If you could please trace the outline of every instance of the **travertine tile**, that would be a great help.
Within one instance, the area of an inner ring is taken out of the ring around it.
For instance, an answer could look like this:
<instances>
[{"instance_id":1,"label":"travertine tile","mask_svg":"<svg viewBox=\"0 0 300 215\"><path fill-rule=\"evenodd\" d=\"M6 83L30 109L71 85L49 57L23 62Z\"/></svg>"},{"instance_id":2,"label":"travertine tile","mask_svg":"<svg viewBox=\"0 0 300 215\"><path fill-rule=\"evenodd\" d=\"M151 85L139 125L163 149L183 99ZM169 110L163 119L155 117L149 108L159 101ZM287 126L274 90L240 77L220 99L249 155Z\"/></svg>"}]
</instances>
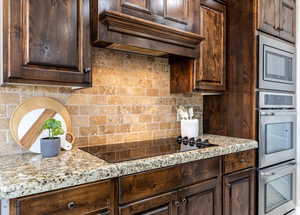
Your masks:
<instances>
[{"instance_id":1,"label":"travertine tile","mask_svg":"<svg viewBox=\"0 0 300 215\"><path fill-rule=\"evenodd\" d=\"M2 138L3 144L11 145L10 149L12 154L23 152L23 150L15 144L12 144L13 140L6 135L9 133L8 125L11 114L20 103L33 96L48 96L56 99L65 104L72 117L73 129L77 145L102 144L133 141L175 136L179 134L179 124L176 120L176 107L179 105L185 105L190 107L194 107L197 118L202 119L203 105L203 99L201 95L195 94L182 94L170 95L170 67L168 63L168 58L160 58L148 56L137 55L104 49L95 48L93 51L92 65L93 73L93 87L87 89L73 90L68 87L17 86L0 87L0 128L4 134Z\"/></svg>"}]
</instances>

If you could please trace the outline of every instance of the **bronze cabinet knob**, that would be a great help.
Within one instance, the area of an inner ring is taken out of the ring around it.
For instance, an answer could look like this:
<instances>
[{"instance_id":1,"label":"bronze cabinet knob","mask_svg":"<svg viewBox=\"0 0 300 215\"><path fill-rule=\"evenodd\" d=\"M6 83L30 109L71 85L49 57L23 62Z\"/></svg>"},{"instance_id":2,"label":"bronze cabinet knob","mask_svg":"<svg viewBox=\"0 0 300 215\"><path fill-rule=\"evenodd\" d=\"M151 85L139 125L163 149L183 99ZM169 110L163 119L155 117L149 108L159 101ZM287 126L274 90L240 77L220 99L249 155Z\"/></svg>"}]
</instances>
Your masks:
<instances>
[{"instance_id":1,"label":"bronze cabinet knob","mask_svg":"<svg viewBox=\"0 0 300 215\"><path fill-rule=\"evenodd\" d=\"M68 209L73 209L77 207L77 204L74 202L72 201L67 204Z\"/></svg>"}]
</instances>

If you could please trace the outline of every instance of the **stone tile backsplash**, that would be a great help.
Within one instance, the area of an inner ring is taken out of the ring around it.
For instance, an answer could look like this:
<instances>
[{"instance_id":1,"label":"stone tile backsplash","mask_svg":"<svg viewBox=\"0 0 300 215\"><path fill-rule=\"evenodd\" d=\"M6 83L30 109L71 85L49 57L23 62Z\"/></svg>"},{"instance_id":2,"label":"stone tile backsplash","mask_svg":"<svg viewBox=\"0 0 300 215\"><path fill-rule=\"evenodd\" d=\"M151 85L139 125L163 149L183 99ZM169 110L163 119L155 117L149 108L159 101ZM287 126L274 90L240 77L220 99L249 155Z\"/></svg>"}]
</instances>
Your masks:
<instances>
[{"instance_id":1,"label":"stone tile backsplash","mask_svg":"<svg viewBox=\"0 0 300 215\"><path fill-rule=\"evenodd\" d=\"M202 121L202 109L203 99L201 95L197 94L182 95L182 94L170 95L170 75L168 59L130 54L104 49L93 49L93 88L72 91L70 88L58 87L22 86L9 86L0 88L0 155L14 154L24 152L13 140L9 131L9 121L11 114L18 105L28 98L35 96L47 96L57 99L66 105L72 117L73 127L73 131L76 137L76 146L82 146L145 140L172 137L176 136L180 134L180 125L176 120L176 106L181 105L192 106L196 110L198 118Z\"/></svg>"}]
</instances>

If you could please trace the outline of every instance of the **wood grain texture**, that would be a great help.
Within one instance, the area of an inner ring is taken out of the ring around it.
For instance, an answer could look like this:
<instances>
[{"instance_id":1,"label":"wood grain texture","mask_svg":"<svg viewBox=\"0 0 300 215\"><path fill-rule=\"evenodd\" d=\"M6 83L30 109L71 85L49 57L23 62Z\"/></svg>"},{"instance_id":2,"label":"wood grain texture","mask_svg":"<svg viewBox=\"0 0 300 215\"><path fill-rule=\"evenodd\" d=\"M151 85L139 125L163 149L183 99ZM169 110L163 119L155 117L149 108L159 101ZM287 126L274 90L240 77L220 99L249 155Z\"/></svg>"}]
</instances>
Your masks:
<instances>
[{"instance_id":1,"label":"wood grain texture","mask_svg":"<svg viewBox=\"0 0 300 215\"><path fill-rule=\"evenodd\" d=\"M122 215L142 214L161 215L176 215L177 213L177 209L174 203L177 199L177 191L173 191L175 192L172 192L160 195L139 201L119 208L119 214Z\"/></svg>"},{"instance_id":2,"label":"wood grain texture","mask_svg":"<svg viewBox=\"0 0 300 215\"><path fill-rule=\"evenodd\" d=\"M199 56L199 51L197 47L191 47L191 39L188 43L185 35L190 35L195 34L199 36L199 28L198 24L199 20L199 8L200 0L186 0L166 1L152 0L151 4L146 1L133 1L127 2L115 0L103 0L100 7L98 0L92 0L92 40L95 45L101 47L106 47L114 43L122 44L124 47L131 46L145 49L149 49L166 53L195 58ZM119 17L126 17L125 22L119 22L118 27L114 21L115 26L107 27L107 22L103 22L102 18L104 13L108 11L121 14ZM180 33L180 37L177 32L186 32L183 34ZM169 29L176 29L170 33ZM131 29L137 29L136 32ZM126 20L130 20L127 24ZM185 6L182 9L181 5ZM146 9L143 7L147 5ZM160 25L159 29L156 28Z\"/></svg>"},{"instance_id":3,"label":"wood grain texture","mask_svg":"<svg viewBox=\"0 0 300 215\"><path fill-rule=\"evenodd\" d=\"M4 47L5 57L5 65L3 77L5 83L15 83L53 85L76 86L84 87L90 86L91 80L91 75L88 68L91 68L90 55L91 57L89 34L89 0L79 1L76 0L72 1L65 0L59 1L46 1L41 0L27 1L15 1L9 0L5 2L4 9L6 14L4 30L6 47Z\"/></svg>"},{"instance_id":4,"label":"wood grain texture","mask_svg":"<svg viewBox=\"0 0 300 215\"><path fill-rule=\"evenodd\" d=\"M227 96L223 95L216 95L214 96L211 95L207 96L203 96L203 125L204 133L208 133L213 134L226 136L227 134L227 125L226 125L228 120L227 117L228 108L227 103Z\"/></svg>"},{"instance_id":5,"label":"wood grain texture","mask_svg":"<svg viewBox=\"0 0 300 215\"><path fill-rule=\"evenodd\" d=\"M171 1L165 1L165 12L164 17L168 19L172 20L176 22L187 23L188 14L189 10L189 6L190 0L175 0Z\"/></svg>"},{"instance_id":6,"label":"wood grain texture","mask_svg":"<svg viewBox=\"0 0 300 215\"><path fill-rule=\"evenodd\" d=\"M235 173L230 175L224 176L223 195L223 214L226 215L256 215L255 201L256 197L255 193L256 175L254 167L253 169L247 170L240 172Z\"/></svg>"},{"instance_id":7,"label":"wood grain texture","mask_svg":"<svg viewBox=\"0 0 300 215\"><path fill-rule=\"evenodd\" d=\"M221 91L225 90L226 76L226 11L226 7L222 4L215 1L209 0L202 0L200 10L200 34L206 38L200 45L200 57L197 62L196 73L196 87L202 90L208 90Z\"/></svg>"},{"instance_id":8,"label":"wood grain texture","mask_svg":"<svg viewBox=\"0 0 300 215\"><path fill-rule=\"evenodd\" d=\"M182 189L178 191L178 196L182 203L181 207L179 207L179 215L192 215L196 214L201 215L222 215L221 204L222 199L221 194L221 180L216 178L207 181L190 186Z\"/></svg>"},{"instance_id":9,"label":"wood grain texture","mask_svg":"<svg viewBox=\"0 0 300 215\"><path fill-rule=\"evenodd\" d=\"M295 43L296 37L296 0L258 0L258 29L265 32L270 34L281 38L290 42Z\"/></svg>"},{"instance_id":10,"label":"wood grain texture","mask_svg":"<svg viewBox=\"0 0 300 215\"><path fill-rule=\"evenodd\" d=\"M225 155L223 159L223 170L224 174L228 174L233 172L242 170L248 168L255 167L256 165L256 151L254 150L251 150L247 151Z\"/></svg>"},{"instance_id":11,"label":"wood grain texture","mask_svg":"<svg viewBox=\"0 0 300 215\"><path fill-rule=\"evenodd\" d=\"M102 22L106 24L109 30L132 35L138 37L142 37L163 42L165 43L169 43L190 48L195 49L204 38L198 34L192 33L193 32L188 32L178 29L146 20L144 19L138 18L121 13L114 11L106 11L101 17Z\"/></svg>"},{"instance_id":12,"label":"wood grain texture","mask_svg":"<svg viewBox=\"0 0 300 215\"><path fill-rule=\"evenodd\" d=\"M291 42L295 43L296 39L296 1L294 0L281 0L280 3L280 36L281 38Z\"/></svg>"},{"instance_id":13,"label":"wood grain texture","mask_svg":"<svg viewBox=\"0 0 300 215\"><path fill-rule=\"evenodd\" d=\"M109 210L109 214L112 215L114 214L114 186L112 181L104 181L80 186L46 193L16 199L15 204L16 202L16 214L27 215L33 215L31 214L40 215L50 214L55 215L68 215L97 214L101 214L100 212L104 209ZM70 203L73 202L73 207L70 208Z\"/></svg>"},{"instance_id":14,"label":"wood grain texture","mask_svg":"<svg viewBox=\"0 0 300 215\"><path fill-rule=\"evenodd\" d=\"M19 143L26 149L29 149L36 140L41 133L42 131L42 127L44 122L49 119L55 116L56 114L56 112L55 111L46 109L35 122L23 137L21 138Z\"/></svg>"},{"instance_id":15,"label":"wood grain texture","mask_svg":"<svg viewBox=\"0 0 300 215\"><path fill-rule=\"evenodd\" d=\"M204 129L208 133L212 133L225 134L229 136L253 139L257 139L256 118L256 91L255 93L257 78L257 51L256 28L256 1L236 1L232 0L227 2L228 16L227 33L228 37L227 48L227 85L225 94L217 101L216 97L208 97L204 99L204 116L208 115L205 119L209 126L210 127L206 128L204 123ZM210 118L209 113L214 113L217 115ZM223 125L217 125L220 121ZM215 125L219 129L214 129ZM205 106L209 103L207 107Z\"/></svg>"},{"instance_id":16,"label":"wood grain texture","mask_svg":"<svg viewBox=\"0 0 300 215\"><path fill-rule=\"evenodd\" d=\"M176 56L174 55L169 57L170 69L170 87L171 93L190 93L194 91L195 82L194 73L194 65L195 61L193 59L184 57Z\"/></svg>"},{"instance_id":17,"label":"wood grain texture","mask_svg":"<svg viewBox=\"0 0 300 215\"><path fill-rule=\"evenodd\" d=\"M279 4L280 4L279 0L258 0L258 29L276 36L279 36L279 32L280 18L279 13L280 15L280 9Z\"/></svg>"},{"instance_id":18,"label":"wood grain texture","mask_svg":"<svg viewBox=\"0 0 300 215\"><path fill-rule=\"evenodd\" d=\"M211 158L213 159L203 160L199 161L168 168L166 168L144 173L136 174L130 176L126 176L119 178L119 203L122 204L133 202L139 200L166 192L168 192L188 185L206 180L212 178L217 177L220 173L220 158Z\"/></svg>"}]
</instances>

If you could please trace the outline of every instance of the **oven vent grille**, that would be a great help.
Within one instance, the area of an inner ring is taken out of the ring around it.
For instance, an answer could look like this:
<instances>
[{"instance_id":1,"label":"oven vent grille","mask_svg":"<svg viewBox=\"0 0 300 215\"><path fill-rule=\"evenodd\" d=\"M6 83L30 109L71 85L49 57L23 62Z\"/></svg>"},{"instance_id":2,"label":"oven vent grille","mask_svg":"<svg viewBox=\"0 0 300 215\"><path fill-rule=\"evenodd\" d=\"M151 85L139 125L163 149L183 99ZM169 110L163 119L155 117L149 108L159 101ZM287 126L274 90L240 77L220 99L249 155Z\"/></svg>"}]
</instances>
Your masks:
<instances>
[{"instance_id":1,"label":"oven vent grille","mask_svg":"<svg viewBox=\"0 0 300 215\"><path fill-rule=\"evenodd\" d=\"M292 106L294 105L293 96L287 95L272 95L269 94L265 95L265 105L273 105L271 106L275 105L282 106L282 105L287 106Z\"/></svg>"}]
</instances>

